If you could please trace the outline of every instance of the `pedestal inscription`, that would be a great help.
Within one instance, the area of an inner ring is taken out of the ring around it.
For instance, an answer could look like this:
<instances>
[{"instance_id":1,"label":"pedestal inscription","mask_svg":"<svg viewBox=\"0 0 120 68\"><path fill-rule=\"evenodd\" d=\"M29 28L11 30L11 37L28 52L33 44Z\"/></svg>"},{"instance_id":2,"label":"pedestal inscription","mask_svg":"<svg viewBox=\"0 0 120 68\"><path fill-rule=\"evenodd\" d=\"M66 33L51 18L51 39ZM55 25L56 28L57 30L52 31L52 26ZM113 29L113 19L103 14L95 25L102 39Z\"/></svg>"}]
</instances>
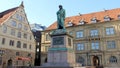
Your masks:
<instances>
[{"instance_id":1,"label":"pedestal inscription","mask_svg":"<svg viewBox=\"0 0 120 68\"><path fill-rule=\"evenodd\" d=\"M54 37L53 40L54 41L52 45L64 45L64 37Z\"/></svg>"}]
</instances>

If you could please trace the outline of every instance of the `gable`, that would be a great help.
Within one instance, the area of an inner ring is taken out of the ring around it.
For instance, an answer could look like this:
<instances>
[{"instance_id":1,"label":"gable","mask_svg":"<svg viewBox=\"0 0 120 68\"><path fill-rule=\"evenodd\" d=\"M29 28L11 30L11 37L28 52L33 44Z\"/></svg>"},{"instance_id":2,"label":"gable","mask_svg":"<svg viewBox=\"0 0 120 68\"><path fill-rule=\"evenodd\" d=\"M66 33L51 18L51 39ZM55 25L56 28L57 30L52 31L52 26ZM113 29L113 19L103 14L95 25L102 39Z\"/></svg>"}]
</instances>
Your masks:
<instances>
[{"instance_id":1,"label":"gable","mask_svg":"<svg viewBox=\"0 0 120 68\"><path fill-rule=\"evenodd\" d=\"M15 11L18 7L16 7L2 12L0 14L0 24L1 24L11 16Z\"/></svg>"}]
</instances>

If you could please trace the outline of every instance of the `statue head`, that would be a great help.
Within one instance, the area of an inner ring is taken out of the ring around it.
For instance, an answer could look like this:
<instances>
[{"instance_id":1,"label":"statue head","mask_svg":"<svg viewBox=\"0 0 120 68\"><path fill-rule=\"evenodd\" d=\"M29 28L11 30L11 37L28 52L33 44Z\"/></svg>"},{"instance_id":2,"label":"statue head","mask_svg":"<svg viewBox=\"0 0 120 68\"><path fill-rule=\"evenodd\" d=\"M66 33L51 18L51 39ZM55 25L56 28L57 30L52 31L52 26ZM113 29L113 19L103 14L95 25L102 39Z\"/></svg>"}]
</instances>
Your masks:
<instances>
[{"instance_id":1,"label":"statue head","mask_svg":"<svg viewBox=\"0 0 120 68\"><path fill-rule=\"evenodd\" d=\"M59 9L62 9L62 5L59 5Z\"/></svg>"}]
</instances>

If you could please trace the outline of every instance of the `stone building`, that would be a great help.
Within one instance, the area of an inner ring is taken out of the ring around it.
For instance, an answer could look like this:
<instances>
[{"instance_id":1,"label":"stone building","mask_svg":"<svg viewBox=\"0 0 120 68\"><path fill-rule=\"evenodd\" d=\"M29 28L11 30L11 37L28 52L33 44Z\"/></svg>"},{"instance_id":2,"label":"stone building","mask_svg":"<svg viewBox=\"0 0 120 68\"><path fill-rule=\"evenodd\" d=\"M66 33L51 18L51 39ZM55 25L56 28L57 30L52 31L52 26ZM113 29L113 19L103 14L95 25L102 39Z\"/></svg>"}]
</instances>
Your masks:
<instances>
[{"instance_id":1,"label":"stone building","mask_svg":"<svg viewBox=\"0 0 120 68\"><path fill-rule=\"evenodd\" d=\"M31 31L29 23L27 19L27 18L24 8L23 1L20 6L13 8L7 10L0 13L0 68L2 68L6 66L26 66L31 64L32 65L34 64L35 52L35 42L34 37Z\"/></svg>"},{"instance_id":2,"label":"stone building","mask_svg":"<svg viewBox=\"0 0 120 68\"><path fill-rule=\"evenodd\" d=\"M95 12L87 14L82 14L74 16L68 17L65 19L65 23L66 29L69 34L73 36L74 45L73 45L76 57L76 62L80 63L84 66L96 66L100 65L107 66L120 66L119 63L120 65L120 8L116 8L116 9L107 10L103 11ZM41 49L43 53L42 62L43 64L46 60L47 58L47 51L50 46L51 41L50 38L49 33L53 30L57 28L57 24L56 22L51 25L44 31L42 32L42 36Z\"/></svg>"}]
</instances>

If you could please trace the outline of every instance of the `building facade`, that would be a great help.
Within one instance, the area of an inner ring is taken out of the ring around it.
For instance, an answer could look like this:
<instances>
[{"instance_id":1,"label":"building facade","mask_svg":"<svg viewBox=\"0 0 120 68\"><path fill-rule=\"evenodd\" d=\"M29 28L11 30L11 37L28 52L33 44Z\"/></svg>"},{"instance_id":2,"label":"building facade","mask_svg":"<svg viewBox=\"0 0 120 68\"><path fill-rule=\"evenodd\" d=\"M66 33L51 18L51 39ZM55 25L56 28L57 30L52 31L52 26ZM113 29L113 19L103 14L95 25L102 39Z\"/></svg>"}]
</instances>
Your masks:
<instances>
[{"instance_id":1,"label":"building facade","mask_svg":"<svg viewBox=\"0 0 120 68\"><path fill-rule=\"evenodd\" d=\"M73 36L73 41L74 45L73 45L76 57L76 62L80 63L84 66L120 66L119 63L120 65L120 8L116 8L118 9L107 10L98 12L95 12L87 14L81 14L77 16L68 17L65 19L65 23L66 29L69 34ZM42 58L42 62L44 63L46 61L48 48L50 47L51 40L49 34L51 31L57 28L57 23L55 22L47 28L48 29L42 32L42 36L41 49L44 54Z\"/></svg>"},{"instance_id":2,"label":"building facade","mask_svg":"<svg viewBox=\"0 0 120 68\"><path fill-rule=\"evenodd\" d=\"M31 25L31 29L35 39L36 45L35 56L35 60L34 65L36 66L40 66L41 64L41 43L40 45L41 41L41 31L45 30L46 28L46 27L39 24L31 24L30 27Z\"/></svg>"},{"instance_id":3,"label":"building facade","mask_svg":"<svg viewBox=\"0 0 120 68\"><path fill-rule=\"evenodd\" d=\"M7 10L0 13L0 68L6 68L6 66L23 66L32 65L34 64L35 52L35 42L34 37L31 31L29 23L27 19L27 18L24 8L23 1L20 6L13 8Z\"/></svg>"}]
</instances>

